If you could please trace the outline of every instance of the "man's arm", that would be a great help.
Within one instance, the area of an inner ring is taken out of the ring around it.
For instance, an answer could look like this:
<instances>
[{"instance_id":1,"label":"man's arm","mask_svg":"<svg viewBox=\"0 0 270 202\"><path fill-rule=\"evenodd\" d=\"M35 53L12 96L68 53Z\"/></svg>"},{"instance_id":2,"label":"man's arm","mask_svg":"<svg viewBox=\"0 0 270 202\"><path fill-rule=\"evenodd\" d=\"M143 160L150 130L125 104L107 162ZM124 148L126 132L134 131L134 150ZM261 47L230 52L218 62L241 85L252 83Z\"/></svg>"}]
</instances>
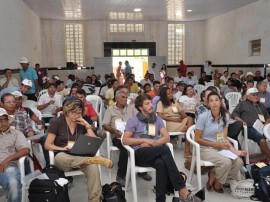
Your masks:
<instances>
[{"instance_id":1,"label":"man's arm","mask_svg":"<svg viewBox=\"0 0 270 202\"><path fill-rule=\"evenodd\" d=\"M15 161L24 156L28 155L30 151L29 148L23 148L19 150L14 154L3 160L0 164L0 173L2 173L4 171L11 161Z\"/></svg>"},{"instance_id":2,"label":"man's arm","mask_svg":"<svg viewBox=\"0 0 270 202\"><path fill-rule=\"evenodd\" d=\"M122 133L109 125L110 124L103 124L103 126L104 130L105 130L113 134L118 138L120 138L122 135Z\"/></svg>"},{"instance_id":3,"label":"man's arm","mask_svg":"<svg viewBox=\"0 0 270 202\"><path fill-rule=\"evenodd\" d=\"M144 138L134 138L132 137L134 132L130 131L125 131L125 133L123 137L123 144L126 145L141 145L145 143L151 145L151 146L155 145L156 141L156 140Z\"/></svg>"},{"instance_id":4,"label":"man's arm","mask_svg":"<svg viewBox=\"0 0 270 202\"><path fill-rule=\"evenodd\" d=\"M35 89L36 87L35 92L36 90L35 94L37 98L39 94L39 87L38 80L35 80Z\"/></svg>"}]
</instances>

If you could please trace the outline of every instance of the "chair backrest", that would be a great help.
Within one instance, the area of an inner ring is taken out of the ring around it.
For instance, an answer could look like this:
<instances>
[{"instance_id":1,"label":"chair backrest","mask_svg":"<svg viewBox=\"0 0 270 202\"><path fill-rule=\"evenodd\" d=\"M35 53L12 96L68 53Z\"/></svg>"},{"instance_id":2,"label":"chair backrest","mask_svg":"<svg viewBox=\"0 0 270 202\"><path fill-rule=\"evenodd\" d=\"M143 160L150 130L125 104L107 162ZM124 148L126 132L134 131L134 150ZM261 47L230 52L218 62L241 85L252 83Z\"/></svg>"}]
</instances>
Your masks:
<instances>
[{"instance_id":1,"label":"chair backrest","mask_svg":"<svg viewBox=\"0 0 270 202\"><path fill-rule=\"evenodd\" d=\"M270 140L270 123L266 125L265 125L263 129L263 133L265 137L266 137L269 142Z\"/></svg>"},{"instance_id":2,"label":"chair backrest","mask_svg":"<svg viewBox=\"0 0 270 202\"><path fill-rule=\"evenodd\" d=\"M240 101L242 96L240 93L236 92L230 92L226 94L225 97L228 100L229 104L229 112L232 113L232 112L237 105Z\"/></svg>"},{"instance_id":3,"label":"chair backrest","mask_svg":"<svg viewBox=\"0 0 270 202\"><path fill-rule=\"evenodd\" d=\"M130 93L128 97L129 98L135 99L138 95L137 93Z\"/></svg>"},{"instance_id":4,"label":"chair backrest","mask_svg":"<svg viewBox=\"0 0 270 202\"><path fill-rule=\"evenodd\" d=\"M198 95L200 96L202 91L204 90L206 86L200 84L196 84L195 86L194 84L194 89L196 90Z\"/></svg>"},{"instance_id":5,"label":"chair backrest","mask_svg":"<svg viewBox=\"0 0 270 202\"><path fill-rule=\"evenodd\" d=\"M44 89L40 91L38 97L39 100L40 96L42 96L42 95L47 93L49 91L46 89Z\"/></svg>"},{"instance_id":6,"label":"chair backrest","mask_svg":"<svg viewBox=\"0 0 270 202\"><path fill-rule=\"evenodd\" d=\"M39 120L42 120L42 114L38 109L34 108L30 108L35 114L37 116ZM32 127L35 132L39 132L39 130L36 123L32 120L31 121L31 125Z\"/></svg>"},{"instance_id":7,"label":"chair backrest","mask_svg":"<svg viewBox=\"0 0 270 202\"><path fill-rule=\"evenodd\" d=\"M95 90L94 95L99 95L100 89L100 87L95 87Z\"/></svg>"},{"instance_id":8,"label":"chair backrest","mask_svg":"<svg viewBox=\"0 0 270 202\"><path fill-rule=\"evenodd\" d=\"M86 101L91 104L92 104L93 107L97 113L98 114L99 124L100 129L102 129L102 122L103 116L104 104L102 98L97 95L87 95L86 97Z\"/></svg>"},{"instance_id":9,"label":"chair backrest","mask_svg":"<svg viewBox=\"0 0 270 202\"><path fill-rule=\"evenodd\" d=\"M22 105L23 107L32 108L36 108L37 106L37 102L32 100L26 100L24 101L23 101Z\"/></svg>"}]
</instances>

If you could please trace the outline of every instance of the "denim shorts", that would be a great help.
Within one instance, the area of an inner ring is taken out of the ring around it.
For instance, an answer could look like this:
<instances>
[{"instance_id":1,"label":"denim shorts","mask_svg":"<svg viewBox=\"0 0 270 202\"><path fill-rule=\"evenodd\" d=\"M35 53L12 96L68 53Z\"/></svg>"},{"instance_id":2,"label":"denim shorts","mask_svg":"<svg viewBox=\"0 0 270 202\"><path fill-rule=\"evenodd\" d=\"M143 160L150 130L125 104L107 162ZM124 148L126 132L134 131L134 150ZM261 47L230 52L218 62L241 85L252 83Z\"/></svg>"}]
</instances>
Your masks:
<instances>
[{"instance_id":1,"label":"denim shorts","mask_svg":"<svg viewBox=\"0 0 270 202\"><path fill-rule=\"evenodd\" d=\"M266 139L264 135L260 133L255 129L251 126L249 127L248 128L248 139L250 139L257 143L259 146L259 144L262 139Z\"/></svg>"}]
</instances>

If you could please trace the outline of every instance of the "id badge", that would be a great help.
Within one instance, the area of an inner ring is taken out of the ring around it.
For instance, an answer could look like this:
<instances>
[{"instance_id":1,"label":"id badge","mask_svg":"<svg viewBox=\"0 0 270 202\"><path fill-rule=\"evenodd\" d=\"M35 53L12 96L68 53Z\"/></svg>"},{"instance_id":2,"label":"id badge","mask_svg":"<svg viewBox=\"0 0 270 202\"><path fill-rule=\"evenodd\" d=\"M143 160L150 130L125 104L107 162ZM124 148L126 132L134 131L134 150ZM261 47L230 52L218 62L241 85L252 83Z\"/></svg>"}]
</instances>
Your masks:
<instances>
[{"instance_id":1,"label":"id badge","mask_svg":"<svg viewBox=\"0 0 270 202\"><path fill-rule=\"evenodd\" d=\"M75 141L68 141L68 145L71 149L75 143Z\"/></svg>"},{"instance_id":2,"label":"id badge","mask_svg":"<svg viewBox=\"0 0 270 202\"><path fill-rule=\"evenodd\" d=\"M151 136L155 136L155 125L153 124L148 124L148 135Z\"/></svg>"},{"instance_id":3,"label":"id badge","mask_svg":"<svg viewBox=\"0 0 270 202\"><path fill-rule=\"evenodd\" d=\"M265 103L265 98L260 98L260 103L266 104Z\"/></svg>"},{"instance_id":4,"label":"id badge","mask_svg":"<svg viewBox=\"0 0 270 202\"><path fill-rule=\"evenodd\" d=\"M178 111L176 107L174 106L172 106L172 111L175 113L179 112Z\"/></svg>"},{"instance_id":5,"label":"id badge","mask_svg":"<svg viewBox=\"0 0 270 202\"><path fill-rule=\"evenodd\" d=\"M260 120L260 121L264 123L265 121L265 119L263 115L262 114L258 114L258 116Z\"/></svg>"},{"instance_id":6,"label":"id badge","mask_svg":"<svg viewBox=\"0 0 270 202\"><path fill-rule=\"evenodd\" d=\"M195 104L190 104L189 107L190 110L193 110L195 108Z\"/></svg>"},{"instance_id":7,"label":"id badge","mask_svg":"<svg viewBox=\"0 0 270 202\"><path fill-rule=\"evenodd\" d=\"M224 140L223 132L220 132L216 134L216 138L217 142L223 142Z\"/></svg>"},{"instance_id":8,"label":"id badge","mask_svg":"<svg viewBox=\"0 0 270 202\"><path fill-rule=\"evenodd\" d=\"M115 124L119 122L122 122L122 119L118 118L115 120Z\"/></svg>"}]
</instances>

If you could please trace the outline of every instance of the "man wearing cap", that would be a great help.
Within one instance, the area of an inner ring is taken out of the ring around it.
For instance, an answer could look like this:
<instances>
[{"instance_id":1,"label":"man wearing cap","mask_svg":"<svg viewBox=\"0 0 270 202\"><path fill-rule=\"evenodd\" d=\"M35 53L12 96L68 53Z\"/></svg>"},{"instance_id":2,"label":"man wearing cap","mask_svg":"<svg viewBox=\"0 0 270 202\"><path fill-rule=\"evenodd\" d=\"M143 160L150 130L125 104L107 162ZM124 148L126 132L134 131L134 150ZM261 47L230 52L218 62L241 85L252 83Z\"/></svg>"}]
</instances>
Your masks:
<instances>
[{"instance_id":1,"label":"man wearing cap","mask_svg":"<svg viewBox=\"0 0 270 202\"><path fill-rule=\"evenodd\" d=\"M234 110L232 114L232 116L235 120L242 121L244 125L246 125L248 129L248 138L252 140L258 144L263 154L265 154L268 159L270 159L270 151L268 147L266 139L263 134L262 131L258 131L258 130L254 128L254 123L260 123L265 125L269 123L270 123L270 117L267 110L266 109L265 105L259 102L258 92L257 88L251 88L247 90L247 100L245 101L239 102L239 103Z\"/></svg>"},{"instance_id":2,"label":"man wearing cap","mask_svg":"<svg viewBox=\"0 0 270 202\"><path fill-rule=\"evenodd\" d=\"M10 123L10 127L11 126L22 132L25 136L26 137L30 137L35 135L34 131L32 127L31 120L27 114L28 113L22 112L16 109L16 101L14 95L13 95L10 93L6 93L1 97L2 107L6 110L9 115L14 116L14 120Z\"/></svg>"},{"instance_id":3,"label":"man wearing cap","mask_svg":"<svg viewBox=\"0 0 270 202\"><path fill-rule=\"evenodd\" d=\"M1 79L0 80L0 90L1 90L8 87L13 87L17 86L15 87L19 86L18 80L16 78L12 77L12 73L11 69L7 69L9 68L5 69L4 68L4 73L5 77Z\"/></svg>"},{"instance_id":4,"label":"man wearing cap","mask_svg":"<svg viewBox=\"0 0 270 202\"><path fill-rule=\"evenodd\" d=\"M4 108L0 108L0 186L5 190L7 197L7 201L14 201L19 202L23 201L22 196L22 185L20 179L20 172L17 166L16 161L20 158L29 154L29 149L28 144L24 136L20 131L10 128L9 123L10 117Z\"/></svg>"},{"instance_id":5,"label":"man wearing cap","mask_svg":"<svg viewBox=\"0 0 270 202\"><path fill-rule=\"evenodd\" d=\"M36 72L34 68L29 66L29 62L26 57L22 57L20 60L20 64L22 68L20 71L20 75L21 79L22 80L26 79L31 80L32 84L33 84L30 90L25 94L28 98L30 100L37 101L37 96L38 98L39 92L38 77Z\"/></svg>"},{"instance_id":6,"label":"man wearing cap","mask_svg":"<svg viewBox=\"0 0 270 202\"><path fill-rule=\"evenodd\" d=\"M6 93L11 93L15 91L18 91L22 93L23 94L24 94L29 90L31 89L32 85L32 84L31 80L25 79L21 82L21 85L16 87L11 87L5 88L1 91L0 92L0 100L3 94L4 95Z\"/></svg>"},{"instance_id":7,"label":"man wearing cap","mask_svg":"<svg viewBox=\"0 0 270 202\"><path fill-rule=\"evenodd\" d=\"M180 60L179 63L178 71L179 69L182 73L182 76L185 77L187 76L187 65L185 65L183 60Z\"/></svg>"},{"instance_id":8,"label":"man wearing cap","mask_svg":"<svg viewBox=\"0 0 270 202\"><path fill-rule=\"evenodd\" d=\"M254 84L255 87L257 85L257 81L255 81L254 80L254 74L251 72L247 72L246 75L246 83L249 81L254 81Z\"/></svg>"}]
</instances>

